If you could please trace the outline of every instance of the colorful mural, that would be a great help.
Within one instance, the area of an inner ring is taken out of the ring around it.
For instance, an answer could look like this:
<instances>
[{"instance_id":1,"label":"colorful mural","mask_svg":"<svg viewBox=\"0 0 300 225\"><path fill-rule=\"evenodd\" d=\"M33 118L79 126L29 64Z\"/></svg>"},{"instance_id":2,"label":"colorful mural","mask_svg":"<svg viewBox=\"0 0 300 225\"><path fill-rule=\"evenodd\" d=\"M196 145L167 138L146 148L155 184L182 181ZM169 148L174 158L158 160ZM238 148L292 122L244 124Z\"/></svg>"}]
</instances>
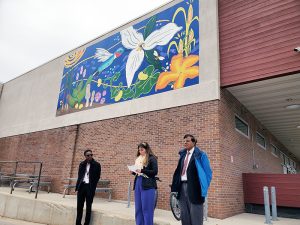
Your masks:
<instances>
[{"instance_id":1,"label":"colorful mural","mask_svg":"<svg viewBox=\"0 0 300 225\"><path fill-rule=\"evenodd\" d=\"M195 0L188 0L177 4L147 19L125 29L85 49L81 49L73 54L66 57L64 67L57 108L57 115L61 115L101 106L134 99L177 89L197 84L199 84L199 1Z\"/></svg>"}]
</instances>

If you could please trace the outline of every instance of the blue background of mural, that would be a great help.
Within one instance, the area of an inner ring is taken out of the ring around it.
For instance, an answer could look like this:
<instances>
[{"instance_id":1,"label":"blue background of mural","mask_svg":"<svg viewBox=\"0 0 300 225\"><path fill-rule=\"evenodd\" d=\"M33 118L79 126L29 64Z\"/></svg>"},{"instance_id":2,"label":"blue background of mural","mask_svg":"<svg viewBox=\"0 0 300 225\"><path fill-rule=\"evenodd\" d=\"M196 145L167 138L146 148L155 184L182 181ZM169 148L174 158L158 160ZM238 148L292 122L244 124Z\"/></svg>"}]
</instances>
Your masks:
<instances>
[{"instance_id":1,"label":"blue background of mural","mask_svg":"<svg viewBox=\"0 0 300 225\"><path fill-rule=\"evenodd\" d=\"M186 13L178 12L174 20L174 24L183 28L173 36L169 43L163 46L156 46L150 53L155 55L152 59L153 64L148 62L146 55L141 65L134 75L131 86L127 88L126 73L125 69L129 54L132 50L126 48L122 45L120 32L117 33L85 49L84 53L75 62L73 66L69 67L64 67L57 108L57 115L61 115L82 110L106 105L164 92L173 90L172 82L164 88L159 90L155 90L155 84L152 83L157 81L157 77L163 72L170 71L170 65L172 57L178 54L178 50L174 45L168 50L169 44L173 41L179 42L180 38L182 39L187 36L186 31L187 21L189 16L198 17L199 7L199 1L183 1L157 14L156 15L134 25L132 27L144 36L145 28L151 19L155 21L155 26L153 31L157 30L162 27L171 22L176 10L182 7ZM97 48L102 48L113 54L121 47L124 51L120 56L114 59L112 63L105 69L101 73L97 72L104 62L99 62L95 55ZM133 88L134 85L144 80L139 80L139 74L148 68L152 65L154 75L151 85L145 81L144 86L149 88L149 90L137 94L138 90ZM196 20L188 25L193 31L194 42L191 45L189 55L199 55L199 21ZM192 79L185 79L184 87L194 85L199 83L199 76ZM90 102L86 103L86 87L87 81L90 85L90 89L91 95ZM74 95L84 96L81 101L72 99ZM199 62L193 64L198 66Z\"/></svg>"}]
</instances>

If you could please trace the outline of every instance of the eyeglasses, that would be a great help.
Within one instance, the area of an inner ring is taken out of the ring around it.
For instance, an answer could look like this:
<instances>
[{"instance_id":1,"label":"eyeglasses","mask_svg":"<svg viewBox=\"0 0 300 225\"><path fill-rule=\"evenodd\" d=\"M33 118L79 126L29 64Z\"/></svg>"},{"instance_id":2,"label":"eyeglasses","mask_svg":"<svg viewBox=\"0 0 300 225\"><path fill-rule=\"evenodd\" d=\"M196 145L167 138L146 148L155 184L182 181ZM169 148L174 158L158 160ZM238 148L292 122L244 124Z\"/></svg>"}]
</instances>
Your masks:
<instances>
[{"instance_id":1,"label":"eyeglasses","mask_svg":"<svg viewBox=\"0 0 300 225\"><path fill-rule=\"evenodd\" d=\"M94 155L92 154L87 154L84 156L88 157L92 157Z\"/></svg>"}]
</instances>

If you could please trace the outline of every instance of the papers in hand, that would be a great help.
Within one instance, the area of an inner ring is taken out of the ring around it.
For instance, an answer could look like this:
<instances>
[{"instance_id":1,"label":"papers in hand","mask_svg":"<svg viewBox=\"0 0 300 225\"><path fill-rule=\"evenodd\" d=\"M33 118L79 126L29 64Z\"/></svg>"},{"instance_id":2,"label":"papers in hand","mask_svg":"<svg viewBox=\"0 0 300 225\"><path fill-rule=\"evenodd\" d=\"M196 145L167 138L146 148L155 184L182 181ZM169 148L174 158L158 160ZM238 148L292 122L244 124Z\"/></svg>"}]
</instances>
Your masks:
<instances>
[{"instance_id":1,"label":"papers in hand","mask_svg":"<svg viewBox=\"0 0 300 225\"><path fill-rule=\"evenodd\" d=\"M136 173L137 168L138 169L136 165L127 165L127 166L130 172L131 171Z\"/></svg>"},{"instance_id":2,"label":"papers in hand","mask_svg":"<svg viewBox=\"0 0 300 225\"><path fill-rule=\"evenodd\" d=\"M142 173L139 173L135 171L138 169L136 165L127 165L127 166L129 170L130 171L135 173L146 178L150 178L148 176Z\"/></svg>"}]
</instances>

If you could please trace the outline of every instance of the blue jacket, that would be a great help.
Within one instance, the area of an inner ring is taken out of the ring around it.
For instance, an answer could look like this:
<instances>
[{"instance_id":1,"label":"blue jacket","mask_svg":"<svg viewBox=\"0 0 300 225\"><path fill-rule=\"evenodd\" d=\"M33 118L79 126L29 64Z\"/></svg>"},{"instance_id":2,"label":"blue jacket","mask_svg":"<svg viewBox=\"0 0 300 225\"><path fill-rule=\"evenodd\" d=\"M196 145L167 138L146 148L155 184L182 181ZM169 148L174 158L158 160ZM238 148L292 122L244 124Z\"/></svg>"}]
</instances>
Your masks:
<instances>
[{"instance_id":1,"label":"blue jacket","mask_svg":"<svg viewBox=\"0 0 300 225\"><path fill-rule=\"evenodd\" d=\"M187 170L188 184L188 194L193 204L201 204L204 202L204 198L207 196L207 192L212 178L212 172L208 158L205 152L201 151L196 145ZM173 192L178 192L178 199L181 192L181 171L183 167L183 162L188 150L184 149L179 152L180 156L177 167L174 173L172 181L171 190Z\"/></svg>"},{"instance_id":2,"label":"blue jacket","mask_svg":"<svg viewBox=\"0 0 300 225\"><path fill-rule=\"evenodd\" d=\"M206 197L207 195L208 189L210 185L212 177L212 169L211 169L209 160L206 153L202 151L197 147L195 147L194 151L195 163L197 168L198 176L202 192L201 193L202 197Z\"/></svg>"}]
</instances>

